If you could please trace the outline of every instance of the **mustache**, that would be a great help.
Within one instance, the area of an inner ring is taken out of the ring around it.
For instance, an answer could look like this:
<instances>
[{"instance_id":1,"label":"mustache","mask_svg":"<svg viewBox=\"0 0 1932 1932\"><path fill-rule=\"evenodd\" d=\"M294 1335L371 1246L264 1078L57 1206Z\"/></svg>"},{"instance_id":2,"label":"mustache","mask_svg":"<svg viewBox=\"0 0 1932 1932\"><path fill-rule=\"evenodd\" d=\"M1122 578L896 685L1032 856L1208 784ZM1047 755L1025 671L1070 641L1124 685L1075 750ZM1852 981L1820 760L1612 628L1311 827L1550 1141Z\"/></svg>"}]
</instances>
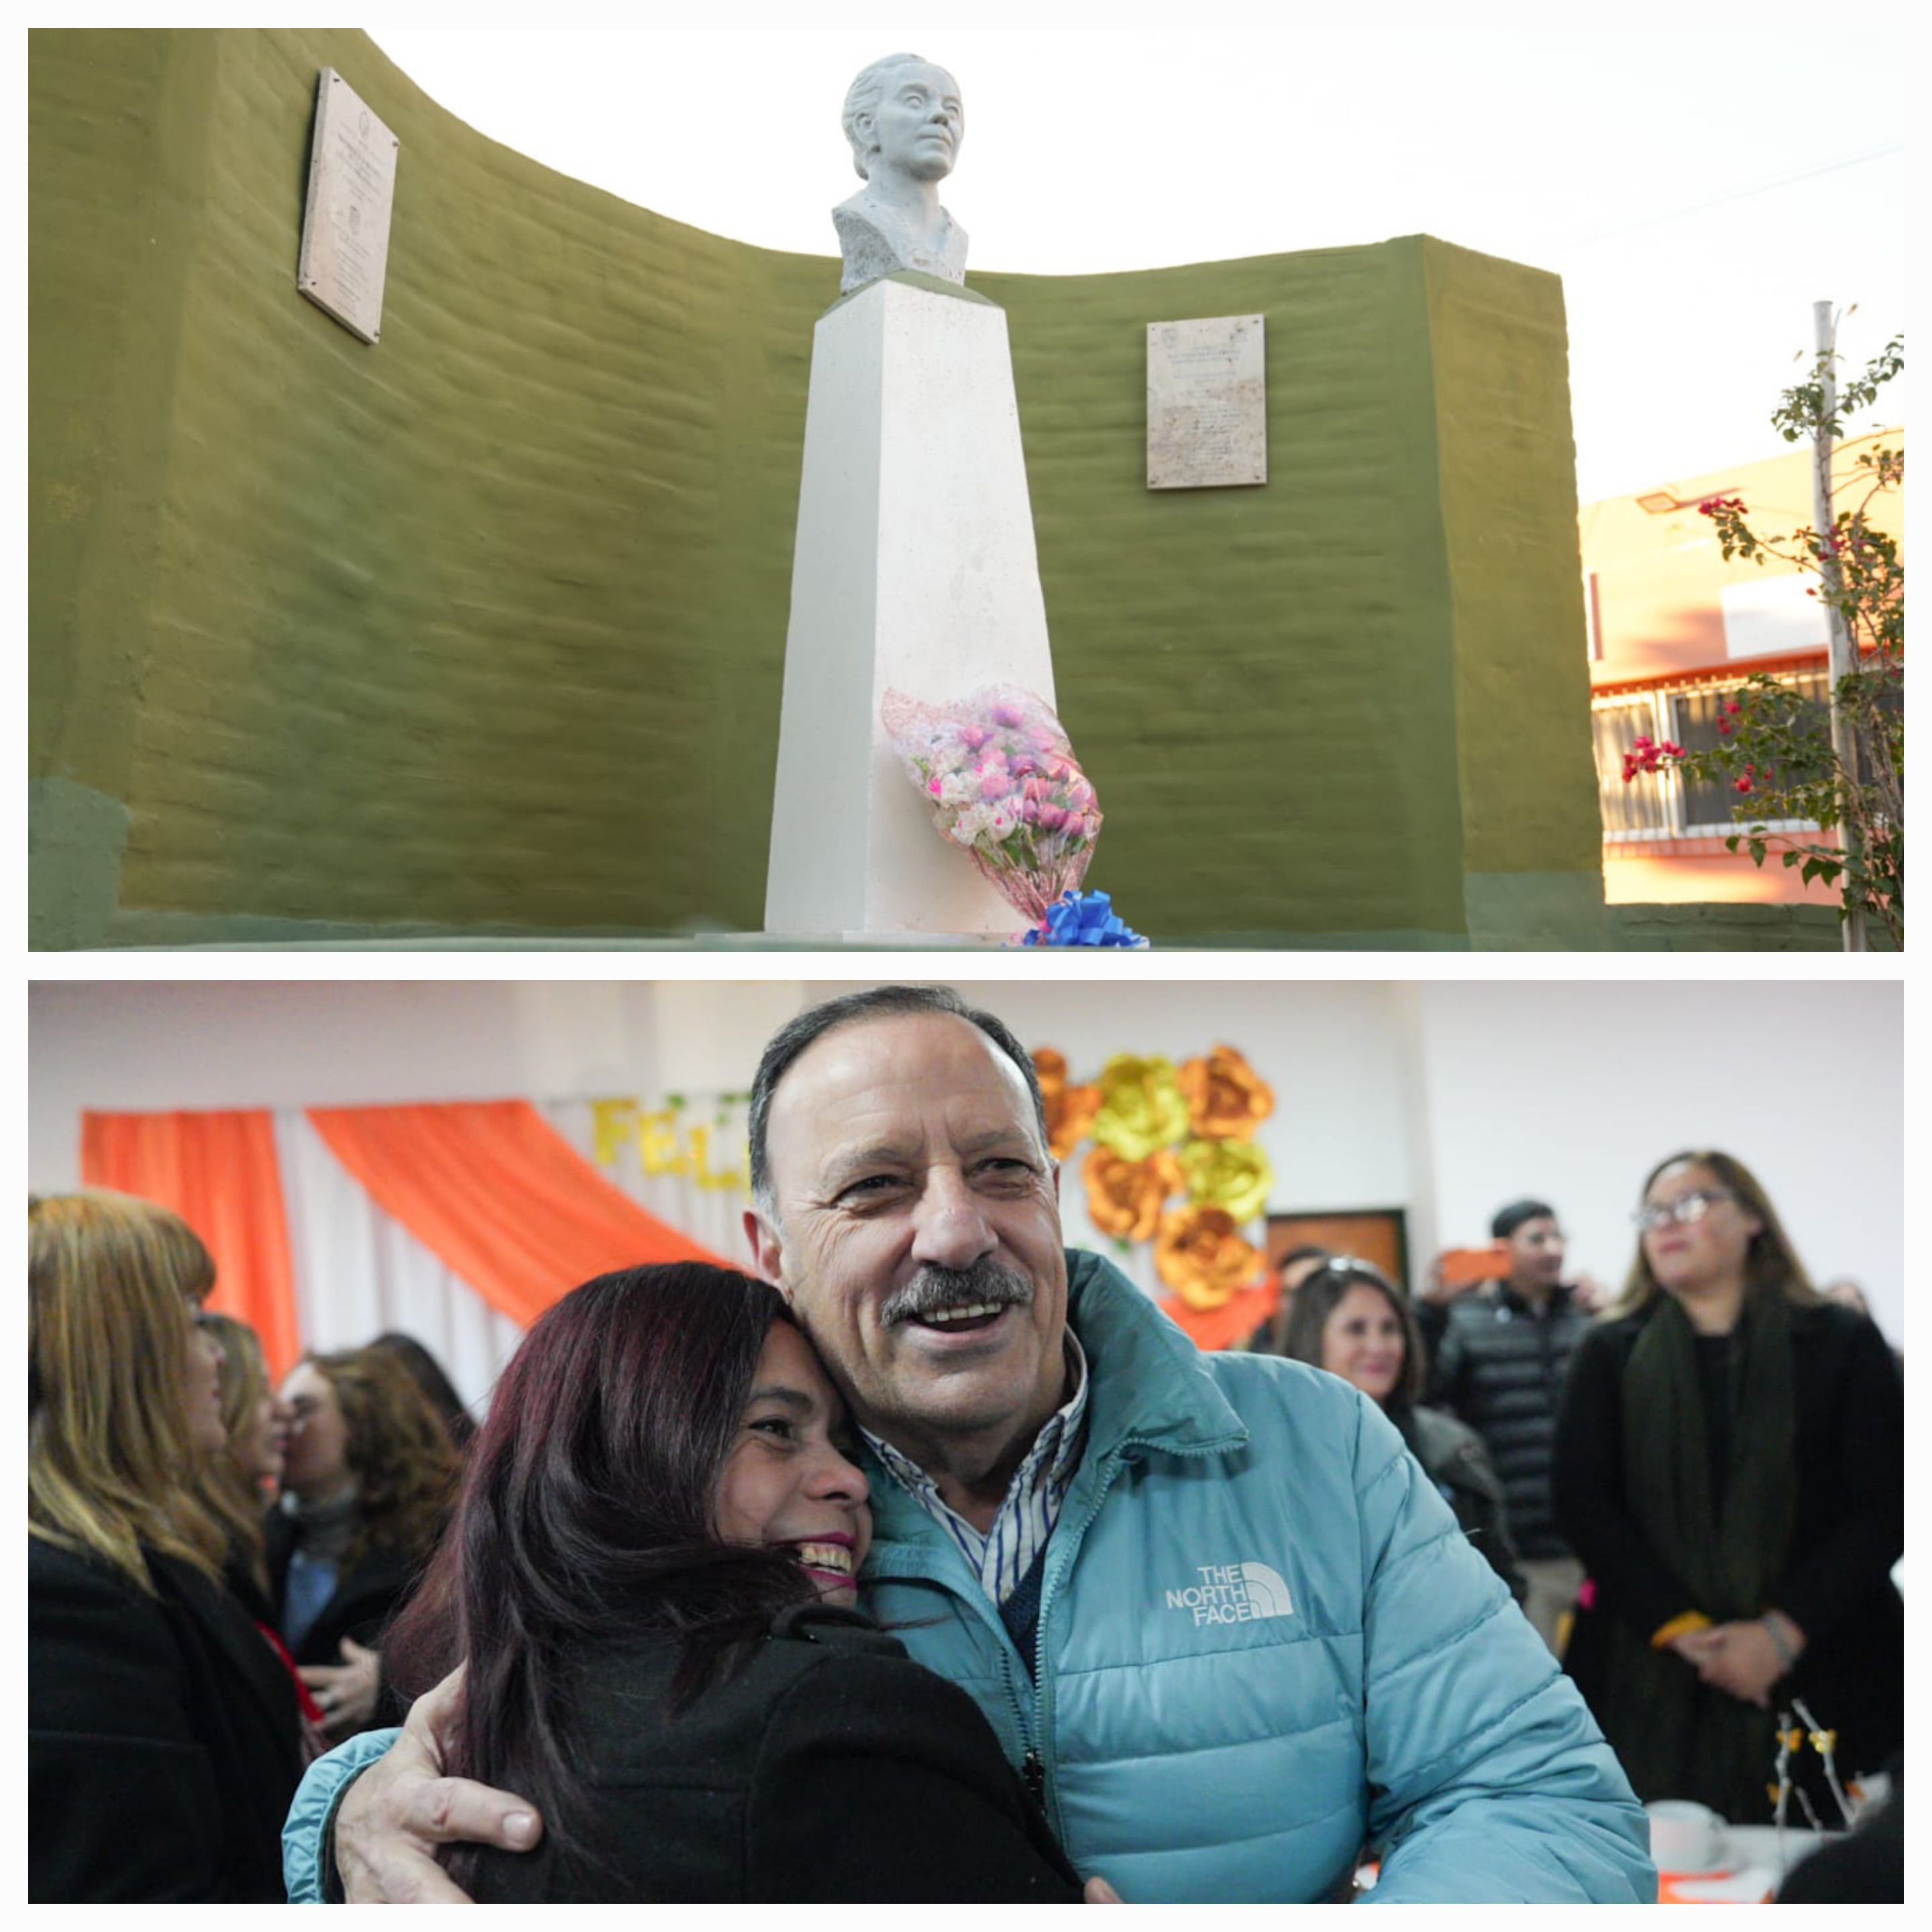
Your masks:
<instances>
[{"instance_id":1,"label":"mustache","mask_svg":"<svg viewBox=\"0 0 1932 1932\"><path fill-rule=\"evenodd\" d=\"M1006 1306L1030 1306L1034 1298L1034 1286L1027 1276L986 1256L965 1270L956 1270L928 1265L881 1304L879 1316L883 1325L890 1326L932 1316L946 1308L983 1304L997 1309Z\"/></svg>"}]
</instances>

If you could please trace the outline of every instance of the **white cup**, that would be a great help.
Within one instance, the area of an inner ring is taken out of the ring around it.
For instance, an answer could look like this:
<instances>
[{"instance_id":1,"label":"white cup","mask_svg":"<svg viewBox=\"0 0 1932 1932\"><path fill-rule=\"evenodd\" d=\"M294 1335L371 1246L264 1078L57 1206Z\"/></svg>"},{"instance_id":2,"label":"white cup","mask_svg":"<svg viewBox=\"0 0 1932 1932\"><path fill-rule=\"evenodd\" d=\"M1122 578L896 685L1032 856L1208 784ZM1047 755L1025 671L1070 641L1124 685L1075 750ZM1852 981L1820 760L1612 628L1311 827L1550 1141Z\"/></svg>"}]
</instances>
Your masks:
<instances>
[{"instance_id":1,"label":"white cup","mask_svg":"<svg viewBox=\"0 0 1932 1932\"><path fill-rule=\"evenodd\" d=\"M1720 1868L1724 1861L1725 1833L1723 1818L1707 1807L1690 1801L1656 1801L1648 1804L1652 1859L1662 1872L1686 1874L1708 1873Z\"/></svg>"}]
</instances>

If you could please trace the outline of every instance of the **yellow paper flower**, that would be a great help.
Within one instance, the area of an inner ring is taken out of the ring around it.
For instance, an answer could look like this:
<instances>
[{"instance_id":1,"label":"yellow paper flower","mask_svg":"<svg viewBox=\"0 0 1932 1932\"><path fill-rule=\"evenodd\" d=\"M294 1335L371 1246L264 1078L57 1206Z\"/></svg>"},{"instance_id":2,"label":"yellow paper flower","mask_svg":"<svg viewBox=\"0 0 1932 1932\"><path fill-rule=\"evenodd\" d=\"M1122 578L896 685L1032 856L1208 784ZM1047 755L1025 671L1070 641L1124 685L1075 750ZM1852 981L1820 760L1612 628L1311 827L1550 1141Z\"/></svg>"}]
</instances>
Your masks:
<instances>
[{"instance_id":1,"label":"yellow paper flower","mask_svg":"<svg viewBox=\"0 0 1932 1932\"><path fill-rule=\"evenodd\" d=\"M1202 1312L1222 1306L1257 1276L1262 1262L1262 1252L1240 1236L1233 1218L1222 1208L1192 1206L1162 1216L1156 1247L1156 1267L1161 1280L1189 1307Z\"/></svg>"},{"instance_id":2,"label":"yellow paper flower","mask_svg":"<svg viewBox=\"0 0 1932 1932\"><path fill-rule=\"evenodd\" d=\"M1180 1154L1179 1162L1190 1198L1196 1204L1223 1209L1238 1223L1250 1220L1266 1210L1274 1178L1270 1160L1263 1148L1248 1140L1198 1140L1190 1142Z\"/></svg>"},{"instance_id":3,"label":"yellow paper flower","mask_svg":"<svg viewBox=\"0 0 1932 1932\"><path fill-rule=\"evenodd\" d=\"M1050 1151L1055 1160L1065 1160L1089 1133L1102 1101L1100 1089L1095 1084L1069 1084L1066 1058L1055 1049L1040 1048L1031 1054L1046 1104Z\"/></svg>"},{"instance_id":4,"label":"yellow paper flower","mask_svg":"<svg viewBox=\"0 0 1932 1932\"><path fill-rule=\"evenodd\" d=\"M1081 1170L1087 1192L1089 1218L1101 1232L1134 1242L1145 1241L1154 1234L1164 1203L1181 1187L1180 1166L1172 1154L1162 1150L1141 1162L1127 1162L1106 1146L1096 1146L1088 1156Z\"/></svg>"},{"instance_id":5,"label":"yellow paper flower","mask_svg":"<svg viewBox=\"0 0 1932 1932\"><path fill-rule=\"evenodd\" d=\"M1192 1132L1204 1140L1248 1139L1274 1109L1274 1094L1238 1051L1224 1045L1215 1046L1208 1056L1188 1060L1178 1071L1178 1084L1187 1102Z\"/></svg>"},{"instance_id":6,"label":"yellow paper flower","mask_svg":"<svg viewBox=\"0 0 1932 1932\"><path fill-rule=\"evenodd\" d=\"M1118 1055L1108 1061L1100 1081L1102 1102L1092 1126L1093 1138L1128 1162L1138 1162L1185 1138L1188 1126L1187 1108L1171 1062L1165 1058Z\"/></svg>"}]
</instances>

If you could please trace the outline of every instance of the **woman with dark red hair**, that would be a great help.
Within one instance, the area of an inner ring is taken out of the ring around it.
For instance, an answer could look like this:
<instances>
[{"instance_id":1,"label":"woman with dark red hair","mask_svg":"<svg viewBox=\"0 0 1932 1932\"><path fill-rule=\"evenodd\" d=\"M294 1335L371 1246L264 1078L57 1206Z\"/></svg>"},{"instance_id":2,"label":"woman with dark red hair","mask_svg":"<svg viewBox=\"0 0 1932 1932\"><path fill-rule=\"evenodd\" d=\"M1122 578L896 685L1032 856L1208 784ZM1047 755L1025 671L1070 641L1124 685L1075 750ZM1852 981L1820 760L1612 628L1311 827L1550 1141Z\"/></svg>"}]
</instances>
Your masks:
<instances>
[{"instance_id":1,"label":"woman with dark red hair","mask_svg":"<svg viewBox=\"0 0 1932 1932\"><path fill-rule=\"evenodd\" d=\"M606 1275L575 1289L538 1321L505 1374L473 1446L452 1532L387 1646L398 1684L421 1690L466 1658L461 1711L445 1769L528 1796L544 1819L542 1843L530 1854L454 1845L445 1855L452 1877L481 1900L1079 1900L1081 1886L969 1695L913 1663L856 1610L856 1578L871 1538L866 1479L854 1462L842 1404L775 1289L730 1270L684 1263Z\"/></svg>"}]
</instances>

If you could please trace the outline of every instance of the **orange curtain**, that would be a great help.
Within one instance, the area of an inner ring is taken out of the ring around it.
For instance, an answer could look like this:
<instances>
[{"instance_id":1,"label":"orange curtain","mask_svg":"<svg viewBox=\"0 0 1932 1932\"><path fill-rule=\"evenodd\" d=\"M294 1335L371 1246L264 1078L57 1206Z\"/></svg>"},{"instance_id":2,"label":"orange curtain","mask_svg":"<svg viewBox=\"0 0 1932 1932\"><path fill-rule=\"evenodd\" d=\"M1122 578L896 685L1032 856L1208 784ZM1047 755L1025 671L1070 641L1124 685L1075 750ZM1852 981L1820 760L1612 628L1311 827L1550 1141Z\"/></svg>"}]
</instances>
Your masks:
<instances>
[{"instance_id":1,"label":"orange curtain","mask_svg":"<svg viewBox=\"0 0 1932 1932\"><path fill-rule=\"evenodd\" d=\"M649 1214L572 1148L527 1102L507 1102L308 1109L308 1117L331 1150L379 1204L499 1311L526 1328L571 1287L599 1274L650 1262L721 1258Z\"/></svg>"},{"instance_id":2,"label":"orange curtain","mask_svg":"<svg viewBox=\"0 0 1932 1932\"><path fill-rule=\"evenodd\" d=\"M82 1175L86 1185L115 1189L166 1206L179 1214L204 1241L216 1262L218 1280L207 1306L248 1322L260 1337L272 1376L278 1382L301 1354L291 1250L272 1117L267 1110L145 1114L85 1113L82 1121Z\"/></svg>"}]
</instances>

